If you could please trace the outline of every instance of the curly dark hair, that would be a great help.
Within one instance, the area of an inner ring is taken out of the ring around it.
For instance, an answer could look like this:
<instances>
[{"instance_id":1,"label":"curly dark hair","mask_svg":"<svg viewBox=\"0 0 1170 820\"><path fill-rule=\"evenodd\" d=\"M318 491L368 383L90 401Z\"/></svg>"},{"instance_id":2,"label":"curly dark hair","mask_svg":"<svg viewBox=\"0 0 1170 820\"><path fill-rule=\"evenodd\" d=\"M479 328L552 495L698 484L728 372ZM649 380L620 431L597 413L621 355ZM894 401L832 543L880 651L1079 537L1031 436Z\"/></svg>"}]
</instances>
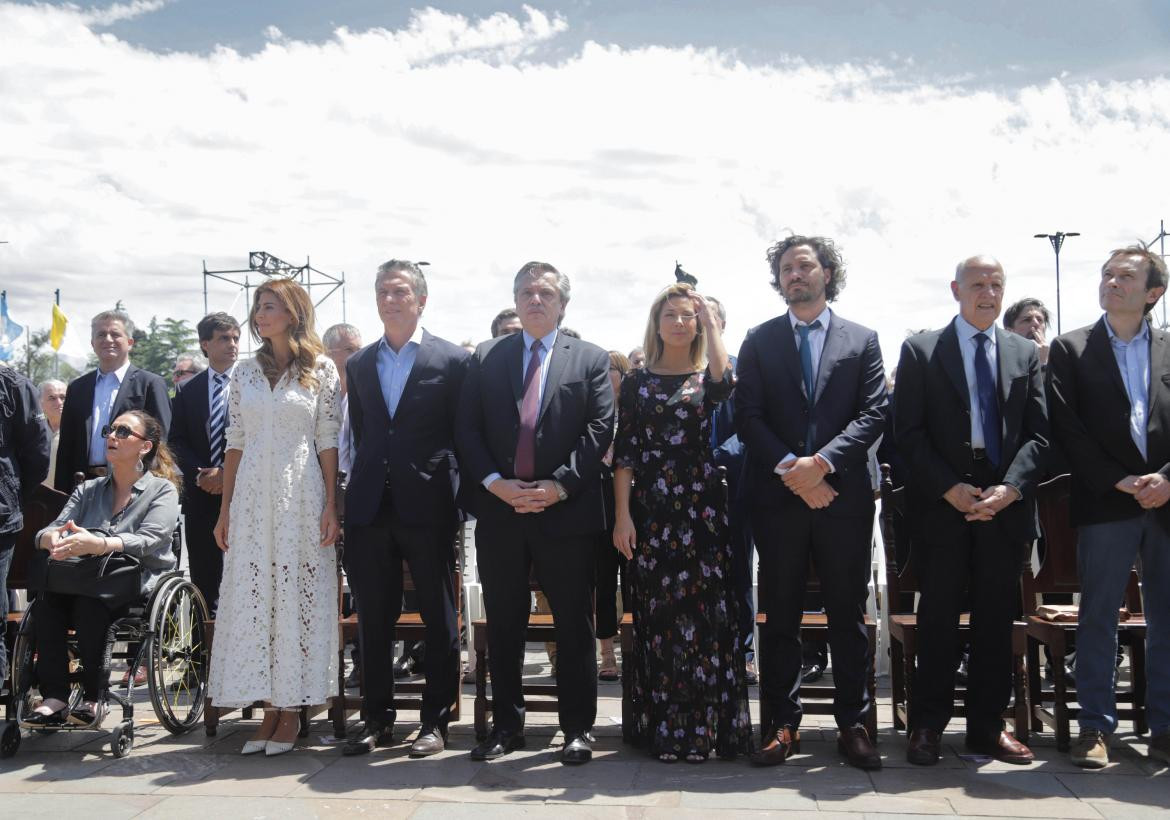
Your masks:
<instances>
[{"instance_id":1,"label":"curly dark hair","mask_svg":"<svg viewBox=\"0 0 1170 820\"><path fill-rule=\"evenodd\" d=\"M800 235L793 235L779 241L768 249L766 258L769 263L772 276L770 284L777 292L781 292L779 267L781 258L788 250L800 246L806 246L813 249L822 268L832 272L824 289L827 302L833 302L844 287L847 273L841 253L833 241L824 237L808 237Z\"/></svg>"}]
</instances>

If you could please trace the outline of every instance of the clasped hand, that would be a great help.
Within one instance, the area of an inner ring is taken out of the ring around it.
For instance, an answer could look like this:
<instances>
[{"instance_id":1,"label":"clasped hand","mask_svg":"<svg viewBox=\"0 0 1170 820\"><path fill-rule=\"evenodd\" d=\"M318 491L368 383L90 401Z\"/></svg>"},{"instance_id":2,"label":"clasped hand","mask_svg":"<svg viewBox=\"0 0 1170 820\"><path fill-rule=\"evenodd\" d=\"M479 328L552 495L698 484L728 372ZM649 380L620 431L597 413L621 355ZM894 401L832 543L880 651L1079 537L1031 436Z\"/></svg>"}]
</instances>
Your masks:
<instances>
[{"instance_id":1,"label":"clasped hand","mask_svg":"<svg viewBox=\"0 0 1170 820\"><path fill-rule=\"evenodd\" d=\"M779 466L782 471L781 478L786 487L799 497L812 509L822 509L829 506L838 494L824 479L827 472L816 458L808 456L783 461Z\"/></svg>"},{"instance_id":2,"label":"clasped hand","mask_svg":"<svg viewBox=\"0 0 1170 820\"><path fill-rule=\"evenodd\" d=\"M514 508L516 513L528 513L541 512L559 501L559 494L553 481L549 480L529 481L499 478L490 484L489 491Z\"/></svg>"},{"instance_id":3,"label":"clasped hand","mask_svg":"<svg viewBox=\"0 0 1170 820\"><path fill-rule=\"evenodd\" d=\"M105 552L105 544L104 539L77 525L70 519L62 525L50 531L48 549L52 560L65 560L73 557L96 554L101 554Z\"/></svg>"},{"instance_id":4,"label":"clasped hand","mask_svg":"<svg viewBox=\"0 0 1170 820\"><path fill-rule=\"evenodd\" d=\"M1143 509L1156 509L1166 504L1170 497L1170 482L1160 472L1140 476L1132 475L1127 476L1118 482L1115 486L1120 491L1133 495Z\"/></svg>"},{"instance_id":5,"label":"clasped hand","mask_svg":"<svg viewBox=\"0 0 1170 820\"><path fill-rule=\"evenodd\" d=\"M958 511L963 513L966 521L990 521L999 512L1017 499L1017 491L1006 485L995 485L984 489L965 483L957 483L944 494L944 499Z\"/></svg>"}]
</instances>

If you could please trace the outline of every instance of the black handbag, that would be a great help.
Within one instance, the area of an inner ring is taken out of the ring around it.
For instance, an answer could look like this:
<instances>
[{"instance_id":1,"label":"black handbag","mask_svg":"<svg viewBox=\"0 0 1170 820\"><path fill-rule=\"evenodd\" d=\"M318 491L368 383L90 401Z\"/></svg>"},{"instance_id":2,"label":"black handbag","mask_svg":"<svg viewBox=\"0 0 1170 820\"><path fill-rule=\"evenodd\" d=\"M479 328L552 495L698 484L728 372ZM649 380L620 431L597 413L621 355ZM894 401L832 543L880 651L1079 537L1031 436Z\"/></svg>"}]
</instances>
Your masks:
<instances>
[{"instance_id":1,"label":"black handbag","mask_svg":"<svg viewBox=\"0 0 1170 820\"><path fill-rule=\"evenodd\" d=\"M62 560L51 560L48 550L36 549L28 564L28 590L43 591L99 599L112 609L136 602L142 598L142 569L138 559L122 552L73 557ZM104 537L110 534L94 528L93 534Z\"/></svg>"}]
</instances>

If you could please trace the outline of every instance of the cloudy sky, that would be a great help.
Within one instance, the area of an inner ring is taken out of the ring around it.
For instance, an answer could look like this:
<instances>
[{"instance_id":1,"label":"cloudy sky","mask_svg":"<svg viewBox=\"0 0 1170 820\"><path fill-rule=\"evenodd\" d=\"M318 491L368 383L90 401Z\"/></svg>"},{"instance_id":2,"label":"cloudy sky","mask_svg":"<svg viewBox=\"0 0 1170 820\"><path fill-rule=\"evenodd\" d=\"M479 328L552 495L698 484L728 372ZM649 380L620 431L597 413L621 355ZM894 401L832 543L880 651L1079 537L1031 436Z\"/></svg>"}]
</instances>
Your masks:
<instances>
[{"instance_id":1,"label":"cloudy sky","mask_svg":"<svg viewBox=\"0 0 1170 820\"><path fill-rule=\"evenodd\" d=\"M848 261L848 282L837 309L880 331L889 367L907 330L941 325L954 314L947 283L957 259L980 251L999 255L1008 271L1008 300L1032 294L1055 304L1052 250L1034 232L1079 231L1062 252L1063 325L1066 330L1096 318L1096 273L1109 248L1158 235L1160 218L1170 218L1170 9L1164 0L986 2L634 2L630 0L559 0L548 5L469 1L426 7L372 0L229 2L222 0L137 0L108 7L0 2L0 241L0 277L14 320L36 328L47 326L53 289L80 330L87 317L121 299L138 321L169 316L196 321L203 312L203 268L245 268L250 249L346 276L345 315L371 339L381 330L372 304L372 270L387 257L427 259L431 297L423 324L451 340L486 338L491 316L510 301L510 277L528 259L550 260L573 279L567 323L603 346L630 349L641 337L647 306L679 261L730 309L729 342L737 348L745 330L784 309L767 284L766 247L792 230L837 238ZM238 291L212 282L208 307L246 313ZM334 295L319 308L322 326L342 319L342 300Z\"/></svg>"}]
</instances>

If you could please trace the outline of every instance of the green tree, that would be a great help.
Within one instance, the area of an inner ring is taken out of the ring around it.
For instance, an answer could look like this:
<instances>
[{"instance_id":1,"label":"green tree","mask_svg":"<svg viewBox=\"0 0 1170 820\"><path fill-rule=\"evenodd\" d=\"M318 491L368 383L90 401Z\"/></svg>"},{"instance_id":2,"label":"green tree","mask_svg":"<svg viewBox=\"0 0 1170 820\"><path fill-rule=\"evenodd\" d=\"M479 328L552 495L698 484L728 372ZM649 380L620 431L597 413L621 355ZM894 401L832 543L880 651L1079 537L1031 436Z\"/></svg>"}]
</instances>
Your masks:
<instances>
[{"instance_id":1,"label":"green tree","mask_svg":"<svg viewBox=\"0 0 1170 820\"><path fill-rule=\"evenodd\" d=\"M179 354L198 350L196 333L186 320L167 318L160 324L156 317L152 317L147 330L136 329L134 336L135 344L131 352L131 360L136 366L161 376L169 383L173 365Z\"/></svg>"},{"instance_id":2,"label":"green tree","mask_svg":"<svg viewBox=\"0 0 1170 820\"><path fill-rule=\"evenodd\" d=\"M45 329L30 333L21 353L17 354L11 364L21 370L33 383L38 385L47 379L54 378L67 382L76 377L79 373L65 361L57 361L56 353L49 344L49 330Z\"/></svg>"}]
</instances>

